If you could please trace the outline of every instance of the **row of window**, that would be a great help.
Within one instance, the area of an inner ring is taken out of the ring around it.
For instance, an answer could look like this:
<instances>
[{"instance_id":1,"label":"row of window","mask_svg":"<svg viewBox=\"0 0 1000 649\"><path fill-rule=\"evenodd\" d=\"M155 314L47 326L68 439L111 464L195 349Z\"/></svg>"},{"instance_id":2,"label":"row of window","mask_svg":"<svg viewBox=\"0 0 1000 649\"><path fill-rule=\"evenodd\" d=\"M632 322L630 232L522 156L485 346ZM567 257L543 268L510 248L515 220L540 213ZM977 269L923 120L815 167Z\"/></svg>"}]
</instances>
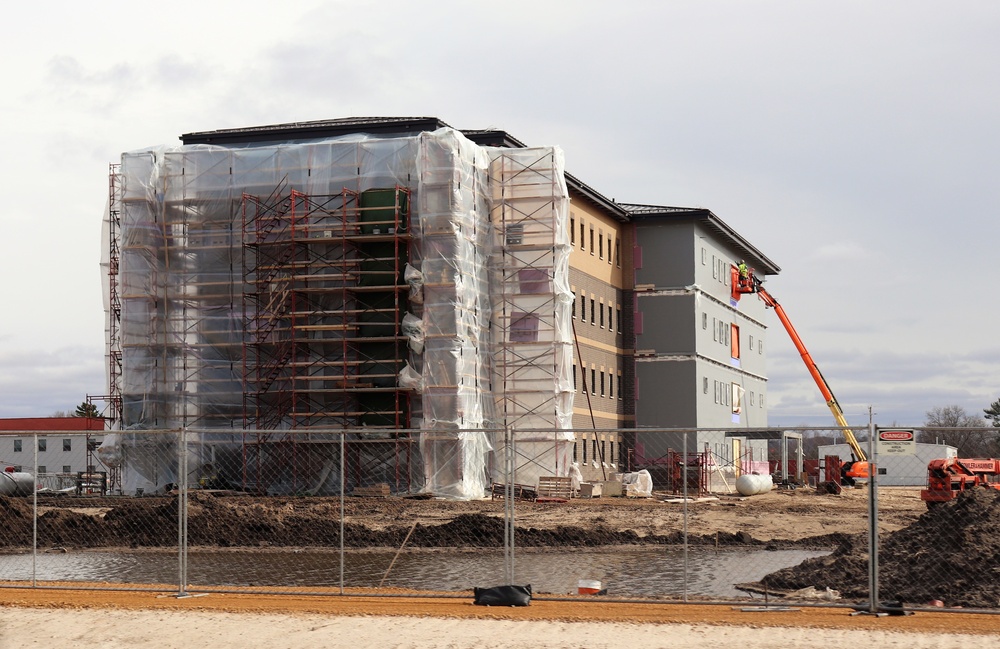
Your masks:
<instances>
[{"instance_id":1,"label":"row of window","mask_svg":"<svg viewBox=\"0 0 1000 649\"><path fill-rule=\"evenodd\" d=\"M730 283L732 261L712 255L713 273L713 278L727 287ZM701 250L701 261L702 265L707 265L707 250L703 247Z\"/></svg>"},{"instance_id":2,"label":"row of window","mask_svg":"<svg viewBox=\"0 0 1000 649\"><path fill-rule=\"evenodd\" d=\"M713 381L714 393L714 403L724 406L729 406L734 408L734 412L738 412L742 405L741 401L745 392L743 388L737 384L715 380ZM756 394L751 390L746 392L748 396L748 406L764 407L764 394ZM703 393L707 395L709 387L709 381L708 377L703 377Z\"/></svg>"},{"instance_id":3,"label":"row of window","mask_svg":"<svg viewBox=\"0 0 1000 649\"><path fill-rule=\"evenodd\" d=\"M616 307L609 303L605 311L603 300L598 304L596 297L592 296L589 299L589 312L590 324L602 328L606 326L609 331L617 331L620 336L622 332L622 311L620 306ZM579 297L579 309L581 321L586 322L588 313L587 304L588 298L582 293ZM572 318L577 318L577 301L575 291L573 291L573 299Z\"/></svg>"},{"instance_id":4,"label":"row of window","mask_svg":"<svg viewBox=\"0 0 1000 649\"><path fill-rule=\"evenodd\" d=\"M612 465L616 462L615 455L615 441L609 441L592 439L594 440L589 440L591 452L589 456L591 460ZM582 463L588 462L588 440L582 440L579 442L574 442L573 451L573 462L580 462L579 447L582 448Z\"/></svg>"},{"instance_id":5,"label":"row of window","mask_svg":"<svg viewBox=\"0 0 1000 649\"><path fill-rule=\"evenodd\" d=\"M62 449L64 452L68 452L72 451L72 438L64 438L62 441ZM43 452L47 451L47 438L38 438L38 451ZM12 441L14 445L13 452L22 452L23 448L23 440L19 439L16 439Z\"/></svg>"},{"instance_id":6,"label":"row of window","mask_svg":"<svg viewBox=\"0 0 1000 649\"><path fill-rule=\"evenodd\" d=\"M731 354L732 358L737 359L741 358L740 346L740 330L738 325L713 318L713 340L731 348ZM702 317L702 328L707 330L708 326L708 317L707 313L703 312ZM756 340L756 347L759 355L763 354L763 340ZM754 350L755 346L755 340L751 333L748 337L749 350Z\"/></svg>"},{"instance_id":7,"label":"row of window","mask_svg":"<svg viewBox=\"0 0 1000 649\"><path fill-rule=\"evenodd\" d=\"M589 253L596 256L600 259L605 259L605 247L607 251L606 257L609 265L614 263L616 267L621 267L621 240L613 238L611 231L607 235L607 246L605 246L605 235L602 229L598 228L596 232L596 248L595 244L595 229L593 223L589 227L589 239L586 238L587 226L581 217L579 224L579 244L582 251L587 249L586 243L589 240ZM577 236L576 217L571 215L570 220L570 243L575 246L577 242Z\"/></svg>"},{"instance_id":8,"label":"row of window","mask_svg":"<svg viewBox=\"0 0 1000 649\"><path fill-rule=\"evenodd\" d=\"M589 382L587 382L586 370L584 370L582 377L584 381L582 387L579 383L577 377L577 368L575 364L573 366L573 380L574 390L580 390L585 394L589 386L591 396L596 396L605 397L611 399L615 399L615 376L613 372L602 370L598 371L596 368L591 368ZM621 385L622 379L620 371L618 374L618 399L623 400Z\"/></svg>"}]
</instances>

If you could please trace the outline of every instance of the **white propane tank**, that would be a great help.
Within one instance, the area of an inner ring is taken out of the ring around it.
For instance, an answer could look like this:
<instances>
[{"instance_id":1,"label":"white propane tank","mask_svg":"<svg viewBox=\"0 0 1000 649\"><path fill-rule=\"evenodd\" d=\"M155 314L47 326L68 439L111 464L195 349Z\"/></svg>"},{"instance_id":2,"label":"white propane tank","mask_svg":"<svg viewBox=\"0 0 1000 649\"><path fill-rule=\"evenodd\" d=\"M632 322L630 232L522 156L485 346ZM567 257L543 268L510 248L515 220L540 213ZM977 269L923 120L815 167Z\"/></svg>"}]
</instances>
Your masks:
<instances>
[{"instance_id":1,"label":"white propane tank","mask_svg":"<svg viewBox=\"0 0 1000 649\"><path fill-rule=\"evenodd\" d=\"M773 486L773 482L770 475L745 474L737 478L735 482L735 486L737 490L741 495L748 496L763 494L772 490Z\"/></svg>"},{"instance_id":2,"label":"white propane tank","mask_svg":"<svg viewBox=\"0 0 1000 649\"><path fill-rule=\"evenodd\" d=\"M34 487L34 478L32 474L23 472L14 472L11 466L8 469L0 472L0 495L7 496L28 496L32 494Z\"/></svg>"}]
</instances>

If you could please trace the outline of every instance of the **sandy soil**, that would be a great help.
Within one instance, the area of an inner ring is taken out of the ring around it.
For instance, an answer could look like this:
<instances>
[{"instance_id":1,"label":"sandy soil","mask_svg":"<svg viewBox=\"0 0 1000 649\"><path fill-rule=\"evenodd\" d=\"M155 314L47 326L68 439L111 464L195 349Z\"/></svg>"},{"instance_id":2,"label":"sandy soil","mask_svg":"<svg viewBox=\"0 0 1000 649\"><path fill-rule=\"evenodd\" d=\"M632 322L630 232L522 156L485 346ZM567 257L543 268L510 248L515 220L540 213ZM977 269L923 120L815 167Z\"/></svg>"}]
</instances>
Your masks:
<instances>
[{"instance_id":1,"label":"sandy soil","mask_svg":"<svg viewBox=\"0 0 1000 649\"><path fill-rule=\"evenodd\" d=\"M470 594L449 599L417 597L314 597L213 594L202 597L176 598L162 592L123 592L5 588L0 589L0 647L75 647L81 649L112 647L180 649L210 645L213 649L307 647L351 648L412 647L497 647L501 648L544 647L575 649L582 647L791 647L872 646L914 649L980 646L1000 640L1000 617L987 615L920 612L908 617L850 616L847 610L804 608L787 612L751 612L727 606L640 604L585 600L534 601L526 608L473 607Z\"/></svg>"}]
</instances>

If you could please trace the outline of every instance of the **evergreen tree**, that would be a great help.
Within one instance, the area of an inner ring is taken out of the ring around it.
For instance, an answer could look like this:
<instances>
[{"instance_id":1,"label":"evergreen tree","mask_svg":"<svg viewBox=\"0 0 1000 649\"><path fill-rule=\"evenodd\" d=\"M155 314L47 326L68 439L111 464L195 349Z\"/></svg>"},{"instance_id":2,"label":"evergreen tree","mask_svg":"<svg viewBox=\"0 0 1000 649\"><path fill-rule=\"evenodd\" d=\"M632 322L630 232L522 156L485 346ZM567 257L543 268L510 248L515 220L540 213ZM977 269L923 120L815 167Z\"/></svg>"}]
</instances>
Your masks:
<instances>
[{"instance_id":1,"label":"evergreen tree","mask_svg":"<svg viewBox=\"0 0 1000 649\"><path fill-rule=\"evenodd\" d=\"M86 417L95 418L99 417L98 409L93 403L83 402L77 406L73 416L80 417Z\"/></svg>"},{"instance_id":2,"label":"evergreen tree","mask_svg":"<svg viewBox=\"0 0 1000 649\"><path fill-rule=\"evenodd\" d=\"M992 422L992 426L996 427L1000 427L1000 399L998 399L992 403L988 409L984 409L984 412L986 419Z\"/></svg>"}]
</instances>

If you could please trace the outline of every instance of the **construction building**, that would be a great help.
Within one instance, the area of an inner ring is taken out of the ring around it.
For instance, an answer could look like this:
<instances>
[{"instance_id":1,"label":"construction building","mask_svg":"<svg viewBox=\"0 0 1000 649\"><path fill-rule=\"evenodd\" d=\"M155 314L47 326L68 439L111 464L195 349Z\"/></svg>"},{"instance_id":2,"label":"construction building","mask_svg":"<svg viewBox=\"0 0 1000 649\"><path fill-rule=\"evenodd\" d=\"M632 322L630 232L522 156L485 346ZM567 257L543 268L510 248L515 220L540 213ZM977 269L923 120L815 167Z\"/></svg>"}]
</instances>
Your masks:
<instances>
[{"instance_id":1,"label":"construction building","mask_svg":"<svg viewBox=\"0 0 1000 649\"><path fill-rule=\"evenodd\" d=\"M182 144L128 152L112 168L106 219L107 333L111 433L104 443L107 457L127 457L134 476L125 488L155 490L177 481L170 436L149 439L143 429L196 430L189 449L193 466L209 465L241 488L266 493L331 493L343 479L348 489L386 483L395 492L426 492L453 498L479 498L502 471L501 449L514 448L516 481L530 483L545 475L566 476L574 461L588 480L639 465L658 451L629 431L641 426L719 425L720 430L766 421L762 315L756 306L732 304L710 281L742 257L753 260L759 276L779 269L710 212L616 204L565 171L561 149L527 146L503 131L456 130L435 118L358 118L184 134ZM731 325L724 330L758 357L730 356L707 344L706 318ZM759 411L721 412L719 399L730 399L735 385L749 390ZM723 384L709 403L705 381Z\"/></svg>"}]
</instances>

